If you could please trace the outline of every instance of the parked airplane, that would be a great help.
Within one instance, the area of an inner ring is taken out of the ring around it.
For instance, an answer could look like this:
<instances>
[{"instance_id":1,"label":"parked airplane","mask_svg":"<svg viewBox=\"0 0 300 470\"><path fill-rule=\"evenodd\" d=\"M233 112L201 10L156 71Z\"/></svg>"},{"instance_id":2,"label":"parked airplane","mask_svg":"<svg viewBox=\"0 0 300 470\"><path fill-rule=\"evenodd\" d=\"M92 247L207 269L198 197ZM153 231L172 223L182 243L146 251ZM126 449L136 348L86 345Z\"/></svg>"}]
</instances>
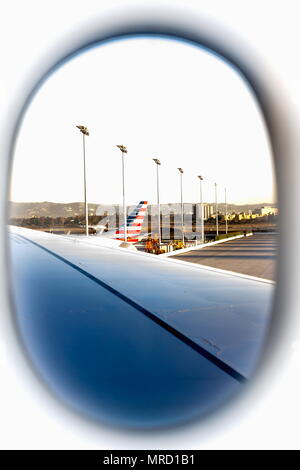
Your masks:
<instances>
[{"instance_id":1,"label":"parked airplane","mask_svg":"<svg viewBox=\"0 0 300 470\"><path fill-rule=\"evenodd\" d=\"M127 241L125 242L124 224L120 228L116 228L105 231L106 225L100 222L97 226L88 226L96 231L95 235L90 237L80 236L80 239L86 239L94 244L115 247L128 248L132 250L136 250L134 246L137 242L144 238L149 234L145 233L141 234L141 231L143 224L148 203L148 201L140 201L138 204L127 217ZM73 237L78 235L69 235Z\"/></svg>"},{"instance_id":2,"label":"parked airplane","mask_svg":"<svg viewBox=\"0 0 300 470\"><path fill-rule=\"evenodd\" d=\"M138 205L134 209L127 217L127 226L126 224L127 232L127 243L136 243L146 235L141 235L141 231L143 224L148 203L147 201L140 201ZM124 224L118 229L112 229L104 232L105 226L100 224L93 227L96 231L96 235L121 241L125 241Z\"/></svg>"}]
</instances>

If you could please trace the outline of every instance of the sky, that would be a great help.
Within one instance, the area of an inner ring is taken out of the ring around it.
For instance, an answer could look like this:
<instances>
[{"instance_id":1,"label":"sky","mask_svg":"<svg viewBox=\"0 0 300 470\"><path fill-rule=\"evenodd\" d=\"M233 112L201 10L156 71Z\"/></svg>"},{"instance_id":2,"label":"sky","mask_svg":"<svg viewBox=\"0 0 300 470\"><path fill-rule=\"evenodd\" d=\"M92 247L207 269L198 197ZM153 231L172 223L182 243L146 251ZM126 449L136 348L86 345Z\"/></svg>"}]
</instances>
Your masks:
<instances>
[{"instance_id":1,"label":"sky","mask_svg":"<svg viewBox=\"0 0 300 470\"><path fill-rule=\"evenodd\" d=\"M275 202L276 192L271 151L262 116L251 89L235 69L214 54L190 43L163 38L134 37L107 43L90 49L68 61L50 76L36 94L26 112L17 141L11 183L11 200L23 202L36 201L70 202L83 201L83 159L82 136L75 125L87 126L91 135L86 138L87 200L92 203L115 204L122 202L122 183L121 154L116 144L126 145L128 152L125 157L125 180L126 202L132 205L143 199L156 203L156 166L152 159L160 159L160 199L163 203L180 202L180 175L177 167L183 167L183 202L195 202L199 200L199 175L203 176L203 200L211 203L214 199L214 183L217 183L219 202L223 201L226 186L228 203L242 204L246 203Z\"/></svg>"}]
</instances>

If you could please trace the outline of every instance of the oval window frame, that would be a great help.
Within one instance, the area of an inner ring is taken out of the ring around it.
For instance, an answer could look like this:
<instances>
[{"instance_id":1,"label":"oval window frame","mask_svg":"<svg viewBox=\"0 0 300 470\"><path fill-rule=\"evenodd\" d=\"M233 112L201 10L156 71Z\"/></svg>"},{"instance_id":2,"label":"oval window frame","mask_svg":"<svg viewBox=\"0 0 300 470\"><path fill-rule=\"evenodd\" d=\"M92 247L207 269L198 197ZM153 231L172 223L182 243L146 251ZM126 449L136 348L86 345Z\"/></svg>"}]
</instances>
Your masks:
<instances>
[{"instance_id":1,"label":"oval window frame","mask_svg":"<svg viewBox=\"0 0 300 470\"><path fill-rule=\"evenodd\" d=\"M259 62L258 58L254 58L254 64L251 64L252 54L246 49L242 52L233 44L234 38L230 34L226 41L221 27L217 30L209 29L207 19L203 18L198 22L189 15L182 15L181 10L175 19L161 16L161 12L158 10L136 15L130 18L127 12L119 12L117 18L109 16L102 26L97 25L91 33L78 34L75 45L71 38L62 47L59 52L53 52L40 64L41 69L35 73L29 84L25 86L6 135L6 140L8 144L5 154L6 172L5 200L8 201L9 186L16 139L26 111L37 91L47 78L67 61L95 45L100 45L107 41L118 40L130 36L166 36L171 39L189 42L206 49L220 57L240 73L252 90L263 116L270 141L271 149L274 158L275 176L280 214L282 207L287 207L289 200L282 190L282 181L286 180L288 172L283 162L282 155L292 155L292 150L288 142L288 138L282 125L282 118L288 120L288 109L280 95L279 99L273 86L268 86L267 81L258 70ZM266 347L256 374L252 378L251 385L264 374L266 364L273 366L275 362L274 351L274 346L284 342L292 318L285 316L284 320L281 313L287 303L288 291L282 280L285 276L289 257L287 248L282 244L285 234L282 228L284 218L281 214L280 221L280 233L279 254L277 262L278 279L269 333L266 339ZM4 231L5 253L8 254L7 235ZM6 204L4 220L8 220L8 204ZM7 265L8 259L7 255L3 262ZM11 303L11 313L14 310ZM18 329L14 328L14 334Z\"/></svg>"}]
</instances>

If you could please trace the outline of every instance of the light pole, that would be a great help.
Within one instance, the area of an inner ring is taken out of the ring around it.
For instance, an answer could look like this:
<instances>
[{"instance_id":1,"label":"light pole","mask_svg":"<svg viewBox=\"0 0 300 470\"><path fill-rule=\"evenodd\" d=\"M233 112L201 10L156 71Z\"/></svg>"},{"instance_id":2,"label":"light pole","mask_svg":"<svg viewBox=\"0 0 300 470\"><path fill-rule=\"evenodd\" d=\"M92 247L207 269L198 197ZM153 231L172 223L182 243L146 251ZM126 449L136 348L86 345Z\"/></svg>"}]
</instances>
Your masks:
<instances>
[{"instance_id":1,"label":"light pole","mask_svg":"<svg viewBox=\"0 0 300 470\"><path fill-rule=\"evenodd\" d=\"M227 190L225 187L224 191L225 195L225 220L226 234L226 236L228 232L227 217Z\"/></svg>"},{"instance_id":2,"label":"light pole","mask_svg":"<svg viewBox=\"0 0 300 470\"><path fill-rule=\"evenodd\" d=\"M123 193L123 204L124 224L124 239L126 243L127 241L127 217L125 199L125 186L124 167L124 153L127 153L127 149L125 146L121 145L117 145L117 146L120 150L122 154L122 173Z\"/></svg>"},{"instance_id":3,"label":"light pole","mask_svg":"<svg viewBox=\"0 0 300 470\"><path fill-rule=\"evenodd\" d=\"M157 175L157 202L158 220L158 227L159 245L160 248L161 244L161 231L160 214L160 208L159 189L159 171L158 169L161 164L161 163L158 159L154 158L153 157L153 161L156 163Z\"/></svg>"},{"instance_id":4,"label":"light pole","mask_svg":"<svg viewBox=\"0 0 300 470\"><path fill-rule=\"evenodd\" d=\"M85 136L89 136L89 132L87 128L84 126L78 125L77 128L79 129L83 136L83 151L84 171L84 191L85 211L85 218L86 236L90 235L89 234L88 223L88 207L87 200L86 181L86 171L85 152Z\"/></svg>"},{"instance_id":5,"label":"light pole","mask_svg":"<svg viewBox=\"0 0 300 470\"><path fill-rule=\"evenodd\" d=\"M215 201L216 217L216 235L217 237L219 233L218 228L218 209L217 192L217 183L213 183L215 184Z\"/></svg>"},{"instance_id":6,"label":"light pole","mask_svg":"<svg viewBox=\"0 0 300 470\"><path fill-rule=\"evenodd\" d=\"M202 189L202 185L203 177L199 175L198 177L200 182L200 196L201 214L201 238L203 244L204 242L204 221L203 206Z\"/></svg>"},{"instance_id":7,"label":"light pole","mask_svg":"<svg viewBox=\"0 0 300 470\"><path fill-rule=\"evenodd\" d=\"M182 175L184 172L182 168L178 168L178 169L180 173L180 179L181 197L181 220L182 232L182 236L183 248L184 246L184 225L183 208L183 198L182 181Z\"/></svg>"}]
</instances>

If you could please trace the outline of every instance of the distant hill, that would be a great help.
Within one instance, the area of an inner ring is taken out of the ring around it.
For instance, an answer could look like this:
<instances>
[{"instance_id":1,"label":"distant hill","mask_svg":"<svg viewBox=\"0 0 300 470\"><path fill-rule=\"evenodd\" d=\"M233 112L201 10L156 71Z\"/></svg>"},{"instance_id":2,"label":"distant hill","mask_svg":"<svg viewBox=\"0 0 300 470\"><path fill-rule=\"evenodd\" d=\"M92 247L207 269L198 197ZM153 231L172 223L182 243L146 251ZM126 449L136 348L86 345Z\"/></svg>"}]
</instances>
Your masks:
<instances>
[{"instance_id":1,"label":"distant hill","mask_svg":"<svg viewBox=\"0 0 300 470\"><path fill-rule=\"evenodd\" d=\"M19 218L42 217L69 217L84 214L84 203L79 202L65 203L55 203L46 201L44 202L28 202L24 203L16 202L9 202L9 209L10 217ZM94 214L99 204L89 204L89 213Z\"/></svg>"},{"instance_id":2,"label":"distant hill","mask_svg":"<svg viewBox=\"0 0 300 470\"><path fill-rule=\"evenodd\" d=\"M71 217L84 214L84 202L59 203L44 201L46 202L15 202L9 201L9 217L14 218L49 217ZM228 212L234 212L238 213L261 208L262 206L276 207L276 204L266 203L260 203L258 204L246 204L242 205L228 204L227 207ZM89 215L104 215L105 211L111 212L111 205L99 204L89 204ZM181 208L179 203L172 203L168 204L162 204L161 208L162 214L168 207L176 213L180 213ZM156 214L157 206L155 204L148 206L148 208L152 214ZM218 207L221 213L225 213L225 204L219 202ZM130 206L132 209L134 206Z\"/></svg>"}]
</instances>

